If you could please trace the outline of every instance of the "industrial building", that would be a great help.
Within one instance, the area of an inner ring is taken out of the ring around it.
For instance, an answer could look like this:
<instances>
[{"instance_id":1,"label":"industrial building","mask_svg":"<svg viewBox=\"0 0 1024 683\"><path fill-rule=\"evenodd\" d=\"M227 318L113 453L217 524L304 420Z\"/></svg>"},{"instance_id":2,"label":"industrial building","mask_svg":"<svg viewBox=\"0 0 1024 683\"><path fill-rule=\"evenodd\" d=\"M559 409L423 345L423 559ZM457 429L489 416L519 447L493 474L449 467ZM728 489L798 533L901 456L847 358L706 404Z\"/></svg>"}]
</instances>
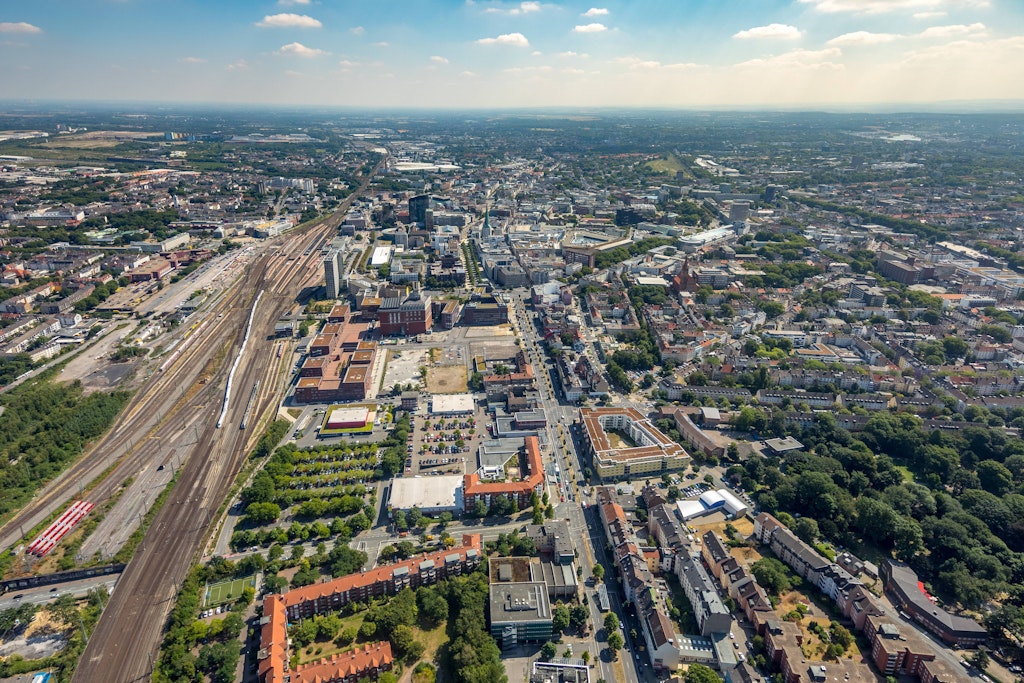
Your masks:
<instances>
[{"instance_id":1,"label":"industrial building","mask_svg":"<svg viewBox=\"0 0 1024 683\"><path fill-rule=\"evenodd\" d=\"M508 582L501 581L491 584L489 593L490 621L490 634L498 640L504 650L513 648L523 643L544 642L552 638L552 612L545 584L541 582L512 582L510 578Z\"/></svg>"},{"instance_id":2,"label":"industrial building","mask_svg":"<svg viewBox=\"0 0 1024 683\"><path fill-rule=\"evenodd\" d=\"M409 510L415 507L425 514L431 515L446 512L455 513L463 509L463 475L442 475L426 477L400 477L393 480L390 496L389 507L393 510Z\"/></svg>"},{"instance_id":3,"label":"industrial building","mask_svg":"<svg viewBox=\"0 0 1024 683\"><path fill-rule=\"evenodd\" d=\"M716 491L707 491L701 494L697 499L677 502L678 511L681 518L686 521L718 511L724 512L728 518L736 518L742 516L749 507L727 489L720 489Z\"/></svg>"}]
</instances>

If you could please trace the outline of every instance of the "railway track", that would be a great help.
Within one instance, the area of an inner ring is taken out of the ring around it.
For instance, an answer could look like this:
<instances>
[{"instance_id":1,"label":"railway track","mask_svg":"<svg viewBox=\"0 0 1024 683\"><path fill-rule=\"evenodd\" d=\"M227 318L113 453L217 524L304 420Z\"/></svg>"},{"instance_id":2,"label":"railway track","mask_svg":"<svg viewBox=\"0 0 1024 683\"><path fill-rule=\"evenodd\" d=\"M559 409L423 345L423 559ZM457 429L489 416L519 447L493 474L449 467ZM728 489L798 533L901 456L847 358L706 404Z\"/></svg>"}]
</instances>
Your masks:
<instances>
[{"instance_id":1,"label":"railway track","mask_svg":"<svg viewBox=\"0 0 1024 683\"><path fill-rule=\"evenodd\" d=\"M120 580L87 646L72 681L78 683L125 683L150 679L166 619L178 588L204 544L204 538L241 465L243 458L258 436L258 430L216 429L216 400L202 414L194 416L193 425L199 438L185 456L179 478ZM363 183L331 216L300 234L288 234L274 241L281 248L249 265L247 273L238 284L236 301L222 319L234 332L229 341L227 359L237 352L255 292L266 291L258 307L247 350L239 363L235 380L238 387L254 386L258 380L265 389L255 393L251 421L254 426L279 404L277 373L282 364L265 362L273 353L274 322L295 304L296 296L308 285L319 282L320 247L325 244L348 210L353 197L365 190L372 172ZM247 408L246 399L235 394L225 414L225 425L239 425ZM222 392L228 363L222 363L214 381L209 382L203 391ZM210 357L218 351L212 336L193 345Z\"/></svg>"}]
</instances>

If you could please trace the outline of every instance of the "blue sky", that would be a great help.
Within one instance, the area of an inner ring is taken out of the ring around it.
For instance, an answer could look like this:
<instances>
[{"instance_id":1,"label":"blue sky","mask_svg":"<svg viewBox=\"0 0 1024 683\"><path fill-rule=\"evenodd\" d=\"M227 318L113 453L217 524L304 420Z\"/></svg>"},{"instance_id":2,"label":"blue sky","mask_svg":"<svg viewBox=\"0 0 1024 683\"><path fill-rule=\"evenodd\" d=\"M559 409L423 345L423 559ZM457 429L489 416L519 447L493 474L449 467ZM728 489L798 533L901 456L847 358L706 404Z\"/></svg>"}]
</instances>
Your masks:
<instances>
[{"instance_id":1,"label":"blue sky","mask_svg":"<svg viewBox=\"0 0 1024 683\"><path fill-rule=\"evenodd\" d=\"M642 0L607 2L491 2L483 0L206 0L33 0L0 6L0 99L132 100L409 107L659 106L664 107L748 106L801 107L931 103L954 100L1024 99L1024 0Z\"/></svg>"}]
</instances>

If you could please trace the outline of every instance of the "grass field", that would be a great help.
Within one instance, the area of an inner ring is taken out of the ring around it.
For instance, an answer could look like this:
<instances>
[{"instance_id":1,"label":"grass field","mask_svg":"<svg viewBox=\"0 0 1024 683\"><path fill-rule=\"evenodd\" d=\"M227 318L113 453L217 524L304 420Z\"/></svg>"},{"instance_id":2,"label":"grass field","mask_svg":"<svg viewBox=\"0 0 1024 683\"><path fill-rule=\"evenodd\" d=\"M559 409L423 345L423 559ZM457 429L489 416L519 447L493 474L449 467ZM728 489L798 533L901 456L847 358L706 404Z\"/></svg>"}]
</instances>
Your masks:
<instances>
[{"instance_id":1,"label":"grass field","mask_svg":"<svg viewBox=\"0 0 1024 683\"><path fill-rule=\"evenodd\" d=\"M214 607L228 603L239 598L246 587L251 586L255 589L255 576L251 576L218 583L208 586L204 606L207 608Z\"/></svg>"},{"instance_id":2,"label":"grass field","mask_svg":"<svg viewBox=\"0 0 1024 683\"><path fill-rule=\"evenodd\" d=\"M673 155L669 154L661 158L647 162L646 165L650 170L657 173L674 174L681 171L685 171L685 168L678 158Z\"/></svg>"}]
</instances>

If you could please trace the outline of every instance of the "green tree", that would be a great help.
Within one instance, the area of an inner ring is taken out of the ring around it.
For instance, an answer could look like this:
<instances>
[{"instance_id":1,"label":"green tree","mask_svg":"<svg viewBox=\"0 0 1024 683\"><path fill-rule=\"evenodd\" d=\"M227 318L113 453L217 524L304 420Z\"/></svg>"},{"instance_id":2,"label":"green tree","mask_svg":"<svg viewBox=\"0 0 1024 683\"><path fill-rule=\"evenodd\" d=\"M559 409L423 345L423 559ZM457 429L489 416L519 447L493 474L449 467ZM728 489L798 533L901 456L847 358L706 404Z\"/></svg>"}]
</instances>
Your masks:
<instances>
[{"instance_id":1,"label":"green tree","mask_svg":"<svg viewBox=\"0 0 1024 683\"><path fill-rule=\"evenodd\" d=\"M722 683L722 679L709 667L699 664L690 664L686 673L683 679L685 683Z\"/></svg>"},{"instance_id":2,"label":"green tree","mask_svg":"<svg viewBox=\"0 0 1024 683\"><path fill-rule=\"evenodd\" d=\"M607 632L610 633L616 631L619 627L620 623L619 619L615 613L609 612L604 619L604 626Z\"/></svg>"},{"instance_id":3,"label":"green tree","mask_svg":"<svg viewBox=\"0 0 1024 683\"><path fill-rule=\"evenodd\" d=\"M621 633L614 631L607 636L607 645L610 651L613 660L618 658L618 651L621 650L624 645L624 639Z\"/></svg>"},{"instance_id":4,"label":"green tree","mask_svg":"<svg viewBox=\"0 0 1024 683\"><path fill-rule=\"evenodd\" d=\"M554 632L561 633L568 629L570 622L570 613L568 608L563 605L559 605L553 610L552 617L552 628Z\"/></svg>"},{"instance_id":5,"label":"green tree","mask_svg":"<svg viewBox=\"0 0 1024 683\"><path fill-rule=\"evenodd\" d=\"M551 641L547 641L541 648L540 652L541 658L545 661L549 661L555 657L557 653L557 649L555 643Z\"/></svg>"},{"instance_id":6,"label":"green tree","mask_svg":"<svg viewBox=\"0 0 1024 683\"><path fill-rule=\"evenodd\" d=\"M592 574L597 581L602 581L604 574L604 569L603 565L599 564L595 564L592 569Z\"/></svg>"}]
</instances>

